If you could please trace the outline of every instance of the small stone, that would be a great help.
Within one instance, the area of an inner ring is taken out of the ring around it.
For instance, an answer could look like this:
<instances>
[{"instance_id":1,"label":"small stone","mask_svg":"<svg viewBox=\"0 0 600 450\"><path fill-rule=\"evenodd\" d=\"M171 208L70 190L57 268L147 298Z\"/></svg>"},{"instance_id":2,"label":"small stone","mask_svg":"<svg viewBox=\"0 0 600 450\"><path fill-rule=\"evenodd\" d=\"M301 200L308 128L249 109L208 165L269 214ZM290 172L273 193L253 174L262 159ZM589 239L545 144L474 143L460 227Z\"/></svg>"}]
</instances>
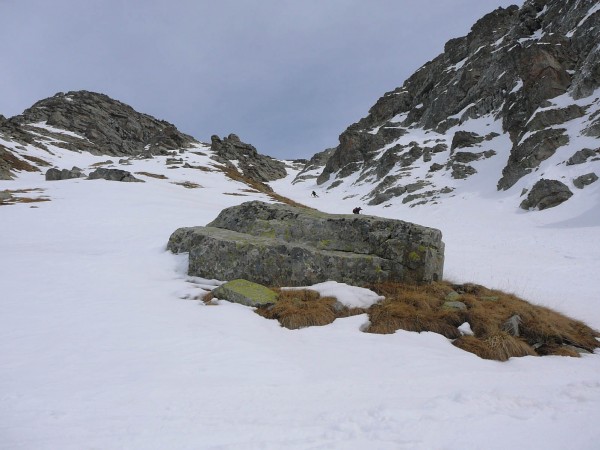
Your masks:
<instances>
[{"instance_id":1,"label":"small stone","mask_svg":"<svg viewBox=\"0 0 600 450\"><path fill-rule=\"evenodd\" d=\"M443 304L443 309L458 310L466 310L467 308L466 304L462 302L456 301L448 301Z\"/></svg>"},{"instance_id":2,"label":"small stone","mask_svg":"<svg viewBox=\"0 0 600 450\"><path fill-rule=\"evenodd\" d=\"M457 301L458 298L460 298L460 294L459 294L455 291L451 291L446 295L445 300L447 302L452 302Z\"/></svg>"},{"instance_id":3,"label":"small stone","mask_svg":"<svg viewBox=\"0 0 600 450\"><path fill-rule=\"evenodd\" d=\"M583 175L582 175L574 179L573 182L574 186L578 188L578 189L582 189L586 186L591 184L598 180L598 177L594 172Z\"/></svg>"},{"instance_id":4,"label":"small stone","mask_svg":"<svg viewBox=\"0 0 600 450\"><path fill-rule=\"evenodd\" d=\"M237 279L229 282L225 283L212 291L213 295L220 299L253 307L261 306L276 303L277 299L277 294L273 291L265 286L242 279Z\"/></svg>"}]
</instances>

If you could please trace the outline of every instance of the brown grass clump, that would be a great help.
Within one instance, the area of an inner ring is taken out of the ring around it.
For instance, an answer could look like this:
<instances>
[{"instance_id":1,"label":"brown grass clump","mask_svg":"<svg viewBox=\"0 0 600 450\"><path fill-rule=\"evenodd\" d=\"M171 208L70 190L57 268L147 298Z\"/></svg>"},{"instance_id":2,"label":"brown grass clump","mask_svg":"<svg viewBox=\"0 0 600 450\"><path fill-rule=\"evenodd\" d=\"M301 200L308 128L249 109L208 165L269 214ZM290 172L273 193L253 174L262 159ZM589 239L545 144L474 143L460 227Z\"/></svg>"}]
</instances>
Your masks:
<instances>
[{"instance_id":1,"label":"brown grass clump","mask_svg":"<svg viewBox=\"0 0 600 450\"><path fill-rule=\"evenodd\" d=\"M153 178L160 179L168 179L168 177L162 174L158 174L142 171L140 172L135 172L136 175L141 175Z\"/></svg>"},{"instance_id":2,"label":"brown grass clump","mask_svg":"<svg viewBox=\"0 0 600 450\"><path fill-rule=\"evenodd\" d=\"M548 308L531 304L513 295L474 284L457 285L445 281L421 286L390 283L376 285L371 288L386 297L384 301L371 307L368 311L370 322L367 332L386 334L400 329L419 332L428 331L439 333L454 341L455 346L484 358L504 361L511 357L534 355L552 355L579 356L578 348L591 352L600 347L600 342L596 339L600 334L580 321L572 319ZM517 336L509 334L505 324L512 316L519 316L520 322ZM457 327L464 322L470 323L474 336L462 336ZM449 308L443 304L450 300L462 302L467 308L462 310Z\"/></svg>"},{"instance_id":3,"label":"brown grass clump","mask_svg":"<svg viewBox=\"0 0 600 450\"><path fill-rule=\"evenodd\" d=\"M421 286L392 283L387 283L372 286L377 293L386 297L384 301L371 307L368 311L369 315L370 325L365 331L370 333L389 334L401 329L408 331L422 332L427 331L439 333L450 339L459 338L461 334L457 327L464 322L464 315L461 311L445 309L443 307L445 297L450 290L444 283L437 283Z\"/></svg>"},{"instance_id":4,"label":"brown grass clump","mask_svg":"<svg viewBox=\"0 0 600 450\"><path fill-rule=\"evenodd\" d=\"M461 301L468 305L467 319L476 337L490 336L502 331L504 323L512 316L517 315L522 319L518 334L532 346L536 348L539 354L554 354L552 350L564 345L571 345L593 352L600 344L596 339L600 334L580 321L573 319L548 308L531 304L513 295L499 291L482 288L479 295L466 294L461 297Z\"/></svg>"},{"instance_id":5,"label":"brown grass clump","mask_svg":"<svg viewBox=\"0 0 600 450\"><path fill-rule=\"evenodd\" d=\"M480 339L473 336L462 336L454 341L453 345L466 351L473 353L482 358L492 360L505 361L512 357L531 356L538 356L534 349L521 339L512 336L505 332L500 332L484 339Z\"/></svg>"},{"instance_id":6,"label":"brown grass clump","mask_svg":"<svg viewBox=\"0 0 600 450\"><path fill-rule=\"evenodd\" d=\"M335 305L337 299L330 297L320 297L318 293L314 291L304 290L278 290L278 300L274 305L257 309L256 312L265 318L278 320L283 327L290 329L297 329L310 326L320 326L330 324L336 319L337 315Z\"/></svg>"},{"instance_id":7,"label":"brown grass clump","mask_svg":"<svg viewBox=\"0 0 600 450\"><path fill-rule=\"evenodd\" d=\"M572 319L548 308L531 304L513 295L474 284L459 285L448 282L437 282L426 285L419 285L396 283L383 283L370 286L372 290L385 297L383 301L365 309L360 308L348 309L331 297L321 298L317 292L306 290L278 290L278 301L273 305L257 308L256 312L265 318L278 320L282 326L290 329L326 325L338 318L367 313L369 317L369 325L364 331L371 333L390 334L400 329L415 332L434 332L442 335L453 341L453 345L485 359L505 361L513 357L555 355L577 357L584 351L592 352L600 346L600 334L580 321ZM458 327L466 321L475 335L462 335ZM506 323L514 316L518 316L518 329L507 327ZM210 302L210 294L202 300Z\"/></svg>"}]
</instances>

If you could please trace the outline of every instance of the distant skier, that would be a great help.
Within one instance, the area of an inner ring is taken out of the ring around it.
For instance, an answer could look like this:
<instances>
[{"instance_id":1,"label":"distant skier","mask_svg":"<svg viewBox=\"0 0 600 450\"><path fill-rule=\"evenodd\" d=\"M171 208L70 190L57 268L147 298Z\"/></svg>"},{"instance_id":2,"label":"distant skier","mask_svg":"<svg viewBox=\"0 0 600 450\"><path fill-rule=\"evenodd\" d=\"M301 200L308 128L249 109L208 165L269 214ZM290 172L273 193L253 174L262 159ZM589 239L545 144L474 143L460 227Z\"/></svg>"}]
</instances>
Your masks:
<instances>
[{"instance_id":1,"label":"distant skier","mask_svg":"<svg viewBox=\"0 0 600 450\"><path fill-rule=\"evenodd\" d=\"M312 191L311 196L314 198L318 197L317 193L314 191Z\"/></svg>"},{"instance_id":2,"label":"distant skier","mask_svg":"<svg viewBox=\"0 0 600 450\"><path fill-rule=\"evenodd\" d=\"M353 209L353 213L356 214L360 214L360 212L362 209L361 207L357 207Z\"/></svg>"}]
</instances>

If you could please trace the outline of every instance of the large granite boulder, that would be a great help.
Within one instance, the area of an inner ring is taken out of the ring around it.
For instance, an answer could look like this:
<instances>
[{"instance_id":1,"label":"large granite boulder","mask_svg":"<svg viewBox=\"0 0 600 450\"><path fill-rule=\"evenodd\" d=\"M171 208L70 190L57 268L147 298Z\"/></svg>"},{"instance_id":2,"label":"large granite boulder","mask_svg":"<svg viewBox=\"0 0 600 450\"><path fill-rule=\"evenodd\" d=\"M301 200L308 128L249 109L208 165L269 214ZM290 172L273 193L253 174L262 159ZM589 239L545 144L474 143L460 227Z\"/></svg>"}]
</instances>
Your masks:
<instances>
[{"instance_id":1,"label":"large granite boulder","mask_svg":"<svg viewBox=\"0 0 600 450\"><path fill-rule=\"evenodd\" d=\"M52 168L47 171L44 178L48 181L54 181L70 179L85 177L85 175L80 168L74 166L71 170L65 169Z\"/></svg>"},{"instance_id":2,"label":"large granite boulder","mask_svg":"<svg viewBox=\"0 0 600 450\"><path fill-rule=\"evenodd\" d=\"M542 210L557 206L570 198L573 194L565 184L557 180L542 179L533 186L526 199L521 203L520 207L525 210L536 209Z\"/></svg>"},{"instance_id":3,"label":"large granite boulder","mask_svg":"<svg viewBox=\"0 0 600 450\"><path fill-rule=\"evenodd\" d=\"M176 253L189 252L189 275L226 280L241 278L269 286L303 286L330 280L356 285L366 285L377 282L394 281L425 283L441 279L443 274L444 246L441 231L402 221L362 215L333 215L310 209L253 201L223 210L216 219L205 227L190 227L177 229L169 238L168 249Z\"/></svg>"}]
</instances>

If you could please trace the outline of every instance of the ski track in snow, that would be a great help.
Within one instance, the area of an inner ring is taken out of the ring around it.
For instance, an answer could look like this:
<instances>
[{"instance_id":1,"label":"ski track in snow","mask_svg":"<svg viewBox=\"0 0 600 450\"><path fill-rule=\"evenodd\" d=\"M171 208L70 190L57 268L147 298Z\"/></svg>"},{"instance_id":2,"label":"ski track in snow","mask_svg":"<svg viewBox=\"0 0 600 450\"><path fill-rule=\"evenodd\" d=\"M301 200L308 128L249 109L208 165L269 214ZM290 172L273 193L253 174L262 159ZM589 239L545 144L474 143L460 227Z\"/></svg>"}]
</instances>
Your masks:
<instances>
[{"instance_id":1,"label":"ski track in snow","mask_svg":"<svg viewBox=\"0 0 600 450\"><path fill-rule=\"evenodd\" d=\"M43 188L51 202L0 206L0 279L1 283L0 352L0 448L13 449L415 449L462 448L595 449L600 437L600 359L597 354L574 357L514 358L505 363L484 360L455 348L442 335L399 331L392 335L374 335L360 332L367 319L365 315L336 320L332 325L290 331L253 313L251 308L222 301L215 307L193 300L219 282L186 276L187 255L173 255L165 250L167 239L177 227L205 225L225 207L265 196L243 192L246 187L217 174L193 169L167 169L162 158L135 161L124 170L166 174L168 181L140 175L147 183L72 180L45 182L40 173L22 173L15 181L0 181L0 189ZM562 207L529 214L518 210L520 187L501 193L477 190L476 184L439 204L416 209L400 204L365 208L365 213L411 221L442 229L446 246L445 277L460 282L470 281L511 291L529 300L555 308L600 329L597 276L600 259L600 208L577 194ZM291 185L293 175L271 184L277 192L323 211L348 214L359 198L343 199L348 193L305 182ZM88 166L108 158L56 150L55 163L62 168L77 165L89 173ZM190 164L209 166L208 158L185 153ZM188 190L174 181L193 181L204 187ZM587 192L600 201L600 188L592 185ZM320 198L311 198L310 191L317 190Z\"/></svg>"}]
</instances>

